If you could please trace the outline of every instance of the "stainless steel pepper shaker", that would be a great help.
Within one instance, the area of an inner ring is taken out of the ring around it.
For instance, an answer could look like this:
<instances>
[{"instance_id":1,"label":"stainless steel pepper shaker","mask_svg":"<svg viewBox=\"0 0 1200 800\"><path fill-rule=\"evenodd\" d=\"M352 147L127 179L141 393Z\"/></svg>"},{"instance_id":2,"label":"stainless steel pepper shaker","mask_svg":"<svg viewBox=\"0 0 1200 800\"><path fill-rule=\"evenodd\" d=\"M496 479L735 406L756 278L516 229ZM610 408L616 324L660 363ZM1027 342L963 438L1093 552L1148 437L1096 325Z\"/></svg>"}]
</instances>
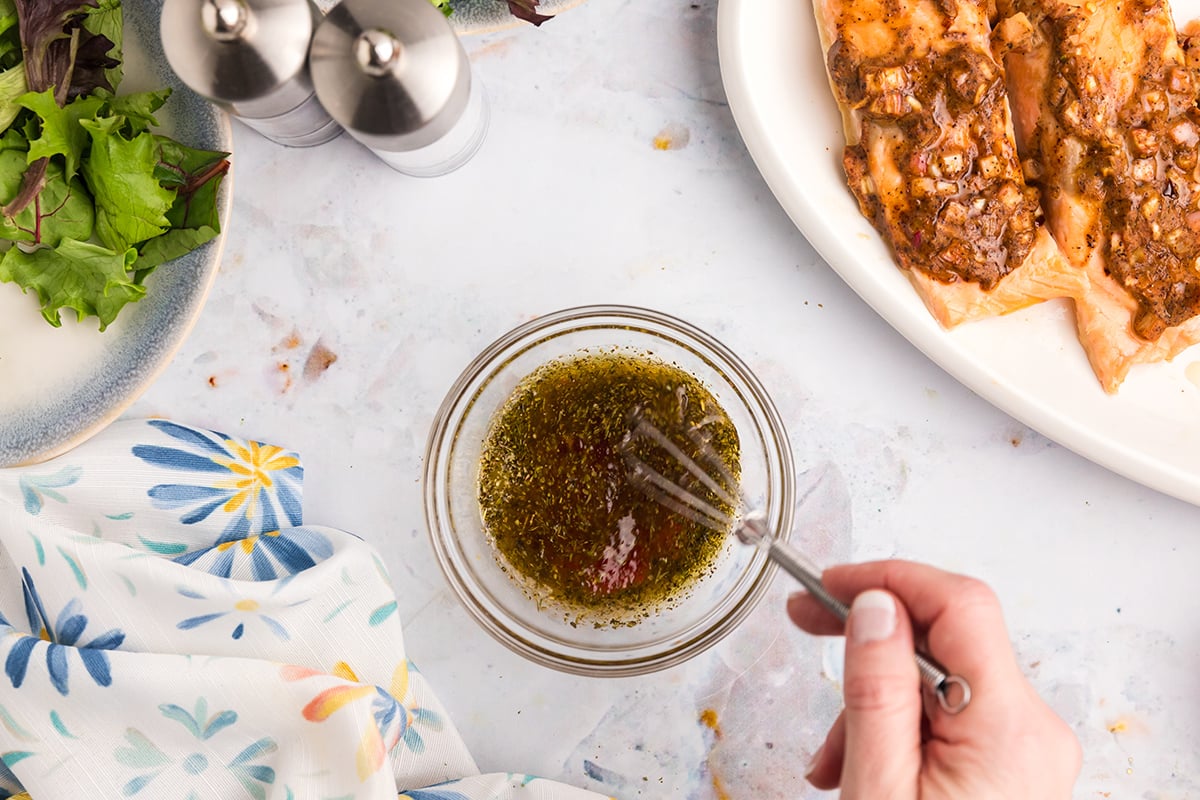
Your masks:
<instances>
[{"instance_id":1,"label":"stainless steel pepper shaker","mask_svg":"<svg viewBox=\"0 0 1200 800\"><path fill-rule=\"evenodd\" d=\"M394 169L413 176L428 177L444 174L464 164L477 151L486 134L489 111L482 85L473 75L466 53L446 18L427 0L344 0L319 23L310 48L310 67L315 90L325 108L348 132Z\"/></svg>"},{"instance_id":2,"label":"stainless steel pepper shaker","mask_svg":"<svg viewBox=\"0 0 1200 800\"><path fill-rule=\"evenodd\" d=\"M322 14L309 0L164 0L161 17L161 35L168 62L180 79L197 93L219 105L268 138L285 145L301 147L325 143L338 135L342 130L320 104L313 89L308 70L308 46Z\"/></svg>"}]
</instances>

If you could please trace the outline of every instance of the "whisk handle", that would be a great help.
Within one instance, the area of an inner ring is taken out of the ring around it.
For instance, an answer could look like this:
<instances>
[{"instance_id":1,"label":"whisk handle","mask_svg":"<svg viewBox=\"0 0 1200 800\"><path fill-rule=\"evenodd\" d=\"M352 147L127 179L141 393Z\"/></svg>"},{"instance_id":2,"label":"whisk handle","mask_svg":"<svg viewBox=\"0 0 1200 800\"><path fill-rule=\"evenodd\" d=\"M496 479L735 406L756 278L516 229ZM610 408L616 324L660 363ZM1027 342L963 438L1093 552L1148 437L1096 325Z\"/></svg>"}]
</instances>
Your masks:
<instances>
[{"instance_id":1,"label":"whisk handle","mask_svg":"<svg viewBox=\"0 0 1200 800\"><path fill-rule=\"evenodd\" d=\"M808 592L844 623L849 613L848 606L830 594L821 581L817 570L788 545L772 540L767 553L773 561L803 585ZM922 682L935 696L941 709L950 714L957 714L966 708L971 698L970 685L960 676L950 674L929 656L917 651L914 656ZM958 695L951 699L951 693Z\"/></svg>"},{"instance_id":2,"label":"whisk handle","mask_svg":"<svg viewBox=\"0 0 1200 800\"><path fill-rule=\"evenodd\" d=\"M802 584L808 592L841 621L845 622L850 612L847 605L830 594L821 582L818 571L802 557L794 549L775 540L771 540L768 550L768 555L772 561Z\"/></svg>"}]
</instances>

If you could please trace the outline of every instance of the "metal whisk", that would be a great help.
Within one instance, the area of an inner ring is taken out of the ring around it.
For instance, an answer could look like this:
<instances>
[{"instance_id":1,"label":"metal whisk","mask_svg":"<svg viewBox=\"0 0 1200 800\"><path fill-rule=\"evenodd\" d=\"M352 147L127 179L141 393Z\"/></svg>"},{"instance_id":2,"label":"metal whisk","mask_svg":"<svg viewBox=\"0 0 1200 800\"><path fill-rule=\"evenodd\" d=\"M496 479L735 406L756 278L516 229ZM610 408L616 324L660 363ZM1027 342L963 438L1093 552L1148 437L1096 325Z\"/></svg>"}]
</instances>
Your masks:
<instances>
[{"instance_id":1,"label":"metal whisk","mask_svg":"<svg viewBox=\"0 0 1200 800\"><path fill-rule=\"evenodd\" d=\"M738 482L710 445L691 429L683 432L697 457L693 457L636 410L630 416L630 429L620 447L631 483L659 503L681 515L722 535L731 529L741 542L765 550L770 559L800 582L821 604L844 623L850 611L846 604L831 595L820 580L820 571L790 545L775 538L768 529L764 513L751 508ZM922 681L934 694L941 709L950 714L957 714L966 708L971 698L970 686L964 678L950 674L929 656L917 651L915 658ZM734 510L732 515L670 479L652 467L636 454L634 444L639 440L648 440L663 450L721 502ZM707 470L697 462L697 458L712 470ZM958 695L951 701L951 692Z\"/></svg>"}]
</instances>

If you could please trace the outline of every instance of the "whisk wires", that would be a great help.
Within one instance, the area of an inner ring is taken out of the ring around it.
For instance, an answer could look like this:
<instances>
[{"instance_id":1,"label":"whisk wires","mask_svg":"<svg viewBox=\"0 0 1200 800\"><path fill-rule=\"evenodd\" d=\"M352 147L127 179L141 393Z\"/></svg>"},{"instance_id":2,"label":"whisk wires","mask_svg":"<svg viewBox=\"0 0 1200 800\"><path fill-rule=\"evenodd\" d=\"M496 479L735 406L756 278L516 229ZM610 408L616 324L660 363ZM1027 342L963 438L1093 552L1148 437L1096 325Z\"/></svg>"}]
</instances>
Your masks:
<instances>
[{"instance_id":1,"label":"whisk wires","mask_svg":"<svg viewBox=\"0 0 1200 800\"><path fill-rule=\"evenodd\" d=\"M684 429L683 434L694 449L695 457L689 454L637 411L630 414L631 428L619 448L633 484L657 502L690 520L721 534L729 532L746 504L736 480L725 463L707 442L693 429ZM637 455L634 445L638 438L648 439L664 451L693 478L710 491L715 498L730 508L731 512L724 511L665 475ZM713 472L721 478L720 482L713 477ZM699 461L708 466L712 471L706 470Z\"/></svg>"}]
</instances>

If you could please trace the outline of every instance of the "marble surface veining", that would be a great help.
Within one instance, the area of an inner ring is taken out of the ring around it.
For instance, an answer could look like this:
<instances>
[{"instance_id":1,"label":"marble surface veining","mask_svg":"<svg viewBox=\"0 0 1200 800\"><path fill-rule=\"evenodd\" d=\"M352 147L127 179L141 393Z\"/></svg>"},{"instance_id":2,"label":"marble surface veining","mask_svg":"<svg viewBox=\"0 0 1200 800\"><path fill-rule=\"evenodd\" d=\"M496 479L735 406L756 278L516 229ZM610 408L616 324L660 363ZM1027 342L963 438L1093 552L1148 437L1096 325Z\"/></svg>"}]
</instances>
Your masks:
<instances>
[{"instance_id":1,"label":"marble surface veining","mask_svg":"<svg viewBox=\"0 0 1200 800\"><path fill-rule=\"evenodd\" d=\"M537 29L528 26L466 39L467 49L492 101L492 126L483 148L467 166L446 177L419 181L390 171L347 136L313 150L285 150L235 125L234 206L222 270L203 315L173 363L128 415L159 415L286 444L306 456L308 520L357 532L381 550L396 580L409 650L439 691L484 770L527 770L627 798L819 798L802 780L804 765L838 711L838 640L816 641L789 627L781 609L790 582L782 577L752 617L717 647L681 667L643 678L592 680L554 673L524 661L490 639L456 603L435 562L423 526L420 477L427 429L448 387L473 355L500 333L539 314L578 304L629 302L678 315L718 336L755 370L781 409L801 473L800 538L819 563L900 555L975 574L992 583L1004 604L1020 663L1042 694L1072 724L1087 752L1076 796L1164 800L1200 796L1200 597L1200 510L1109 473L1021 425L964 389L902 339L841 283L779 209L742 144L722 92L716 49L716 2L591 0Z\"/></svg>"}]
</instances>

